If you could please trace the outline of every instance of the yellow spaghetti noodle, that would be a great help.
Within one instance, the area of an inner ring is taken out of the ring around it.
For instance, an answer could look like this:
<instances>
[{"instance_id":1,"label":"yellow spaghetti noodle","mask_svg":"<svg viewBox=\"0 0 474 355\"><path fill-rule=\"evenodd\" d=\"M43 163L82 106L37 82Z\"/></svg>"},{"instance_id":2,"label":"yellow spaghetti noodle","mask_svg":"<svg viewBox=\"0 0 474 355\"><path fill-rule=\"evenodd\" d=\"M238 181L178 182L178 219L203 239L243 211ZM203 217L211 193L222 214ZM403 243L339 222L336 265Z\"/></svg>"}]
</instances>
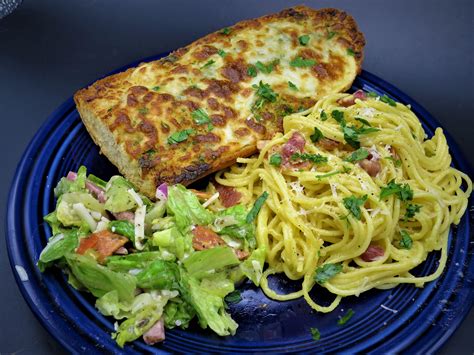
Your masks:
<instances>
[{"instance_id":1,"label":"yellow spaghetti noodle","mask_svg":"<svg viewBox=\"0 0 474 355\"><path fill-rule=\"evenodd\" d=\"M258 244L266 247L268 267L262 278L261 286L266 295L275 300L289 300L303 296L313 309L323 312L332 311L344 296L357 295L373 288L389 288L406 282L421 287L426 282L436 279L446 266L448 233L451 223L458 224L467 206L472 184L468 176L450 166L451 160L446 140L441 128L437 128L433 138L425 140L425 133L417 117L404 105L374 98L356 101L353 106L343 107L337 102L349 94L333 94L319 101L312 109L285 117L284 132L267 143L257 156L240 160L227 171L217 174L216 181L223 185L234 187L243 194L244 202L252 203L264 190L270 194L257 218L256 236ZM309 154L319 154L328 158L327 163L317 164L300 170L270 164L269 157L280 149L295 132L300 132L306 140L304 151ZM351 153L343 132L343 125L334 111L342 112L346 127L374 127L379 131L359 134L361 146L377 156L381 169L375 177L371 177L358 163L345 160ZM335 295L334 301L328 306L319 305L310 298L309 293L315 283L315 272L325 265L336 265L343 270L320 285ZM283 273L292 280L302 279L302 287L300 291L285 295L277 294L268 286L267 277L275 273ZM421 263L432 250L441 250L439 266L432 275L420 277L413 276L409 271ZM413 192L412 200L403 200L395 194L380 199L381 190L392 182L402 186L407 184ZM340 143L339 148L326 150L309 138L315 131L315 127L321 131L324 137ZM360 205L360 220L351 214L344 202L348 197L361 198L366 195L368 199ZM373 261L365 261L360 257L369 247L374 245L383 250L383 256ZM418 205L410 219L406 210ZM404 244L403 235L409 235L410 245Z\"/></svg>"}]
</instances>

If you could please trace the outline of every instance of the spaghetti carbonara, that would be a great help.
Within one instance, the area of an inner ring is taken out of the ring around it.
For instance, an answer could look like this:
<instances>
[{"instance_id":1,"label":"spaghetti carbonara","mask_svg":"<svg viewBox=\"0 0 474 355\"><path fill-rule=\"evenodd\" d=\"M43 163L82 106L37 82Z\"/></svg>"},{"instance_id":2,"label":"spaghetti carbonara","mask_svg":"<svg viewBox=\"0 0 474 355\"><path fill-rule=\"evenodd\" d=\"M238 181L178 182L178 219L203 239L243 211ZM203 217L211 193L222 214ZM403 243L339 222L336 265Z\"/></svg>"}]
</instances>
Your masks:
<instances>
[{"instance_id":1,"label":"spaghetti carbonara","mask_svg":"<svg viewBox=\"0 0 474 355\"><path fill-rule=\"evenodd\" d=\"M320 100L312 109L287 116L284 121L284 132L270 141L259 142L259 155L246 159L238 159L237 164L216 176L217 183L236 188L250 204L265 192L269 195L257 218L257 239L259 246L266 246L268 267L262 277L261 286L267 296L276 300L287 300L302 297L317 311L328 312L336 308L342 297L359 294L373 288L390 288L402 283L410 283L420 286L439 277L446 265L448 233L451 223L458 224L466 208L472 185L470 177L450 166L451 160L443 130L439 127L431 139L427 139L420 122L410 108L387 97L358 92L354 95L334 94ZM283 273L292 280L302 279L301 290L287 295L278 294L268 286L267 277L276 273ZM432 250L441 250L439 268L430 276L416 277L409 271L422 263ZM308 295L316 282L336 296L329 306L319 305Z\"/></svg>"}]
</instances>

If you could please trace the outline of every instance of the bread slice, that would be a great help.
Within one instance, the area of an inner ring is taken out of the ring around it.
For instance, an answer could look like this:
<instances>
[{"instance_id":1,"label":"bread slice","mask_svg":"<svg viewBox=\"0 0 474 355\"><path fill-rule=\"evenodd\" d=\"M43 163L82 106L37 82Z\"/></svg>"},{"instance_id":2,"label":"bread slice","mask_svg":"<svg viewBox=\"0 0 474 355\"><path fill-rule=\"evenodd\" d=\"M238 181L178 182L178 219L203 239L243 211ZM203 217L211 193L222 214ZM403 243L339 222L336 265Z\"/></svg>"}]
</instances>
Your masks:
<instances>
[{"instance_id":1,"label":"bread slice","mask_svg":"<svg viewBox=\"0 0 474 355\"><path fill-rule=\"evenodd\" d=\"M153 197L156 186L163 182L188 184L204 176L233 164L237 158L254 154L258 140L268 139L282 130L282 119L286 114L310 107L319 98L327 94L347 90L360 71L365 41L353 18L343 11L332 9L315 10L304 6L297 6L272 15L240 22L231 27L212 33L159 60L141 64L124 72L107 77L76 93L74 98L82 120L94 141L113 164L146 195Z\"/></svg>"}]
</instances>

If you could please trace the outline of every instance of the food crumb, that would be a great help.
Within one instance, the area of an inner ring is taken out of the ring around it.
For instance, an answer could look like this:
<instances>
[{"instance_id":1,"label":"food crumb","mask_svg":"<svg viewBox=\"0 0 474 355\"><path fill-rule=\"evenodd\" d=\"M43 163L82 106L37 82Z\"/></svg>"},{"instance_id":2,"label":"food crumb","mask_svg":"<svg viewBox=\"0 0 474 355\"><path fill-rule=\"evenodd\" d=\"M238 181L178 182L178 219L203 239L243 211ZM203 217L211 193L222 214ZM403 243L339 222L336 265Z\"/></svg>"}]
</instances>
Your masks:
<instances>
[{"instance_id":1,"label":"food crumb","mask_svg":"<svg viewBox=\"0 0 474 355\"><path fill-rule=\"evenodd\" d=\"M15 268L19 276L21 281L24 282L25 282L29 280L29 278L24 268L25 267L23 267L19 265L15 265Z\"/></svg>"}]
</instances>

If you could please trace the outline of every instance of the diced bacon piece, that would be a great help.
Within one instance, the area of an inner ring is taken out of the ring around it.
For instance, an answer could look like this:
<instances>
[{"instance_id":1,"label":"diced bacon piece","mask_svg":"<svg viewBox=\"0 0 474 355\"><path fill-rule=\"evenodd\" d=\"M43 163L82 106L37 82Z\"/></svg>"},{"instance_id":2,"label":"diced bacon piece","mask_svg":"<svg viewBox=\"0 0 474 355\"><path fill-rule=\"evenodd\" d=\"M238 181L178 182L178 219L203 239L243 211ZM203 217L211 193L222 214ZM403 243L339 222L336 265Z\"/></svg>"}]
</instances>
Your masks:
<instances>
[{"instance_id":1,"label":"diced bacon piece","mask_svg":"<svg viewBox=\"0 0 474 355\"><path fill-rule=\"evenodd\" d=\"M306 142L305 141L304 137L299 133L298 132L294 132L288 141L288 142L283 145L282 152L283 157L290 158L293 154L298 153L302 153Z\"/></svg>"},{"instance_id":2,"label":"diced bacon piece","mask_svg":"<svg viewBox=\"0 0 474 355\"><path fill-rule=\"evenodd\" d=\"M106 230L94 233L85 238L81 239L79 246L77 249L77 254L84 254L87 250L94 249L98 254L98 261L101 262L105 260L105 258L111 255L125 244L128 242L128 238L119 235Z\"/></svg>"},{"instance_id":3,"label":"diced bacon piece","mask_svg":"<svg viewBox=\"0 0 474 355\"><path fill-rule=\"evenodd\" d=\"M105 203L106 201L105 191L104 190L93 183L88 181L86 181L85 185L87 189L88 190L97 198L100 203Z\"/></svg>"},{"instance_id":4,"label":"diced bacon piece","mask_svg":"<svg viewBox=\"0 0 474 355\"><path fill-rule=\"evenodd\" d=\"M337 103L344 107L348 107L354 105L356 99L365 100L367 97L365 92L361 90L357 90L355 93L349 96L342 98L337 101Z\"/></svg>"},{"instance_id":5,"label":"diced bacon piece","mask_svg":"<svg viewBox=\"0 0 474 355\"><path fill-rule=\"evenodd\" d=\"M391 147L390 145L389 150L393 159L396 160L400 160L400 158L398 154L397 153L396 149L392 146Z\"/></svg>"},{"instance_id":6,"label":"diced bacon piece","mask_svg":"<svg viewBox=\"0 0 474 355\"><path fill-rule=\"evenodd\" d=\"M249 252L237 249L234 249L234 252L238 259L241 260L245 259L249 256Z\"/></svg>"},{"instance_id":7,"label":"diced bacon piece","mask_svg":"<svg viewBox=\"0 0 474 355\"><path fill-rule=\"evenodd\" d=\"M219 199L224 207L228 208L233 206L239 203L242 196L243 195L232 187L221 185L217 183L213 183L216 189L219 193Z\"/></svg>"},{"instance_id":8,"label":"diced bacon piece","mask_svg":"<svg viewBox=\"0 0 474 355\"><path fill-rule=\"evenodd\" d=\"M358 163L360 167L366 171L371 177L375 177L381 170L381 165L379 161L380 157L378 153L376 154L372 152L371 152L366 159L364 159Z\"/></svg>"},{"instance_id":9,"label":"diced bacon piece","mask_svg":"<svg viewBox=\"0 0 474 355\"><path fill-rule=\"evenodd\" d=\"M207 200L212 197L213 194L208 192L201 191L194 189L188 189L191 191L197 196L199 200Z\"/></svg>"},{"instance_id":10,"label":"diced bacon piece","mask_svg":"<svg viewBox=\"0 0 474 355\"><path fill-rule=\"evenodd\" d=\"M367 249L361 256L362 259L367 262L371 262L374 261L379 260L383 257L385 252L383 248L379 246L370 244Z\"/></svg>"},{"instance_id":11,"label":"diced bacon piece","mask_svg":"<svg viewBox=\"0 0 474 355\"><path fill-rule=\"evenodd\" d=\"M340 147L341 145L341 143L331 139L327 138L323 138L319 140L318 143L323 149L329 150L333 150Z\"/></svg>"},{"instance_id":12,"label":"diced bacon piece","mask_svg":"<svg viewBox=\"0 0 474 355\"><path fill-rule=\"evenodd\" d=\"M161 318L143 335L143 339L147 345L153 345L164 340L165 340L165 331L163 318Z\"/></svg>"},{"instance_id":13,"label":"diced bacon piece","mask_svg":"<svg viewBox=\"0 0 474 355\"><path fill-rule=\"evenodd\" d=\"M125 212L112 213L114 217L118 220L125 220L129 221L133 223L134 221L135 215L134 213L129 211L125 211Z\"/></svg>"},{"instance_id":14,"label":"diced bacon piece","mask_svg":"<svg viewBox=\"0 0 474 355\"><path fill-rule=\"evenodd\" d=\"M213 248L220 245L225 245L225 242L214 232L208 228L201 226L197 226L192 230L193 238L192 242L194 249L199 251Z\"/></svg>"}]
</instances>

